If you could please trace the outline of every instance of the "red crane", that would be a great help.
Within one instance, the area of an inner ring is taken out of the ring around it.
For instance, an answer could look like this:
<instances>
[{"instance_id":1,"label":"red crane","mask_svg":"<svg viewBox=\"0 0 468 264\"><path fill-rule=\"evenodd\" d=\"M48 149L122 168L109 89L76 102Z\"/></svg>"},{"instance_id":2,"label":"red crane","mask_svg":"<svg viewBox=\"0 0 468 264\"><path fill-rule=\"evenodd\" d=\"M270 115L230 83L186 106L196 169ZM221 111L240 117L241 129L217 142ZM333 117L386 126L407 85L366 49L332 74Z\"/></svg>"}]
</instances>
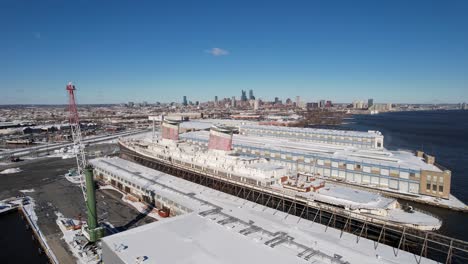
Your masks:
<instances>
[{"instance_id":1,"label":"red crane","mask_svg":"<svg viewBox=\"0 0 468 264\"><path fill-rule=\"evenodd\" d=\"M77 173L80 178L80 185L86 202L87 199L86 194L86 188L84 178L84 170L87 165L84 146L82 142L81 127L80 128L79 117L77 107L75 99L75 92L76 88L70 81L66 87L69 97L69 120L73 141L73 150L76 154L77 166Z\"/></svg>"}]
</instances>

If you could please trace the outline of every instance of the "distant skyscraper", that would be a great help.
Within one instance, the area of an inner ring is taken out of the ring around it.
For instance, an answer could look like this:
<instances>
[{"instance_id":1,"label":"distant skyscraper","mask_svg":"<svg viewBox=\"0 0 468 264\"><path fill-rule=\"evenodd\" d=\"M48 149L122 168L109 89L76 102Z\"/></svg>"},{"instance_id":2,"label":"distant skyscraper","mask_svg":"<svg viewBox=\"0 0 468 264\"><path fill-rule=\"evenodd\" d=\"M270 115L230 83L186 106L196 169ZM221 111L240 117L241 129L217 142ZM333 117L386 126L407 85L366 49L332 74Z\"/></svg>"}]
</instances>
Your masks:
<instances>
[{"instance_id":1,"label":"distant skyscraper","mask_svg":"<svg viewBox=\"0 0 468 264\"><path fill-rule=\"evenodd\" d=\"M306 109L310 110L313 109L317 109L319 107L318 103L307 103L306 105Z\"/></svg>"},{"instance_id":2,"label":"distant skyscraper","mask_svg":"<svg viewBox=\"0 0 468 264\"><path fill-rule=\"evenodd\" d=\"M274 102L275 104L279 103L279 98L277 97L275 97L275 101Z\"/></svg>"},{"instance_id":3,"label":"distant skyscraper","mask_svg":"<svg viewBox=\"0 0 468 264\"><path fill-rule=\"evenodd\" d=\"M182 104L185 106L187 106L188 102L187 104L187 97L185 96L183 96L183 100Z\"/></svg>"},{"instance_id":4,"label":"distant skyscraper","mask_svg":"<svg viewBox=\"0 0 468 264\"><path fill-rule=\"evenodd\" d=\"M255 100L255 95L254 97L253 91L251 88L249 91L249 100Z\"/></svg>"},{"instance_id":5,"label":"distant skyscraper","mask_svg":"<svg viewBox=\"0 0 468 264\"><path fill-rule=\"evenodd\" d=\"M218 96L215 96L214 99L215 105L218 105Z\"/></svg>"},{"instance_id":6,"label":"distant skyscraper","mask_svg":"<svg viewBox=\"0 0 468 264\"><path fill-rule=\"evenodd\" d=\"M236 97L234 96L232 96L231 102L231 106L234 107L236 107Z\"/></svg>"},{"instance_id":7,"label":"distant skyscraper","mask_svg":"<svg viewBox=\"0 0 468 264\"><path fill-rule=\"evenodd\" d=\"M371 108L374 104L374 102L372 98L370 99L368 99L368 108Z\"/></svg>"},{"instance_id":8,"label":"distant skyscraper","mask_svg":"<svg viewBox=\"0 0 468 264\"><path fill-rule=\"evenodd\" d=\"M325 104L325 100L320 100L319 102L319 106L320 108L324 108L326 103Z\"/></svg>"},{"instance_id":9,"label":"distant skyscraper","mask_svg":"<svg viewBox=\"0 0 468 264\"><path fill-rule=\"evenodd\" d=\"M332 107L332 102L333 101L330 100L326 101L325 107Z\"/></svg>"},{"instance_id":10,"label":"distant skyscraper","mask_svg":"<svg viewBox=\"0 0 468 264\"><path fill-rule=\"evenodd\" d=\"M241 101L245 101L243 102L247 101L246 91L242 90L241 99Z\"/></svg>"},{"instance_id":11,"label":"distant skyscraper","mask_svg":"<svg viewBox=\"0 0 468 264\"><path fill-rule=\"evenodd\" d=\"M362 101L353 101L353 108L356 109L363 109L364 107L364 102Z\"/></svg>"},{"instance_id":12,"label":"distant skyscraper","mask_svg":"<svg viewBox=\"0 0 468 264\"><path fill-rule=\"evenodd\" d=\"M299 107L300 107L301 101L301 100L300 96L296 96L296 106Z\"/></svg>"}]
</instances>

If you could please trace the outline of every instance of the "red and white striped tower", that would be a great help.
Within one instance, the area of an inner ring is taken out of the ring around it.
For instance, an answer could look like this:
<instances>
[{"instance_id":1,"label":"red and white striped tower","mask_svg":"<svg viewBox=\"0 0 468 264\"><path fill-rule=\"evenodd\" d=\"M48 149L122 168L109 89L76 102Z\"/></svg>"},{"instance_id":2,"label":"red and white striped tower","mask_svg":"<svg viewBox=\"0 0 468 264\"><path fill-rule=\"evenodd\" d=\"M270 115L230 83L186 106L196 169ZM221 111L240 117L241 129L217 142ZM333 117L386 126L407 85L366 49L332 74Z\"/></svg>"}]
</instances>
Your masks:
<instances>
[{"instance_id":1,"label":"red and white striped tower","mask_svg":"<svg viewBox=\"0 0 468 264\"><path fill-rule=\"evenodd\" d=\"M86 190L84 178L84 170L87 165L84 146L82 142L82 138L77 107L75 99L75 87L70 81L66 87L69 97L69 120L73 141L74 151L76 151L77 169L78 176L81 177L80 184L86 201Z\"/></svg>"},{"instance_id":2,"label":"red and white striped tower","mask_svg":"<svg viewBox=\"0 0 468 264\"><path fill-rule=\"evenodd\" d=\"M179 121L164 119L162 123L162 138L165 139L176 141L179 140Z\"/></svg>"},{"instance_id":3,"label":"red and white striped tower","mask_svg":"<svg viewBox=\"0 0 468 264\"><path fill-rule=\"evenodd\" d=\"M233 132L234 128L230 127L218 126L213 125L210 130L208 148L214 150L231 151L232 149L232 142Z\"/></svg>"}]
</instances>

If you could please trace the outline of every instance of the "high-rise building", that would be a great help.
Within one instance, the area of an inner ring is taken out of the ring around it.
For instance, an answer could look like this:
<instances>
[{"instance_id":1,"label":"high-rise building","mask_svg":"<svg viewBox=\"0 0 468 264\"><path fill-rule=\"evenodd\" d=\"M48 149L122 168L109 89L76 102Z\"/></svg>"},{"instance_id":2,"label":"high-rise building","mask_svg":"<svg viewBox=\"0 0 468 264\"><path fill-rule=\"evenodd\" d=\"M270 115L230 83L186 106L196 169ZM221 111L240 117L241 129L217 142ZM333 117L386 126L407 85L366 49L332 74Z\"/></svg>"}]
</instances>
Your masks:
<instances>
[{"instance_id":1,"label":"high-rise building","mask_svg":"<svg viewBox=\"0 0 468 264\"><path fill-rule=\"evenodd\" d=\"M187 104L187 97L185 96L183 96L183 99L182 104L185 106L187 106L188 102Z\"/></svg>"},{"instance_id":2,"label":"high-rise building","mask_svg":"<svg viewBox=\"0 0 468 264\"><path fill-rule=\"evenodd\" d=\"M274 103L277 104L279 103L279 98L277 97L275 97Z\"/></svg>"},{"instance_id":3,"label":"high-rise building","mask_svg":"<svg viewBox=\"0 0 468 264\"><path fill-rule=\"evenodd\" d=\"M333 105L332 106L332 101L331 100L327 100L325 104L325 107L332 107Z\"/></svg>"},{"instance_id":4,"label":"high-rise building","mask_svg":"<svg viewBox=\"0 0 468 264\"><path fill-rule=\"evenodd\" d=\"M234 96L232 96L231 102L231 106L234 107L238 106L236 104L236 97Z\"/></svg>"},{"instance_id":5,"label":"high-rise building","mask_svg":"<svg viewBox=\"0 0 468 264\"><path fill-rule=\"evenodd\" d=\"M254 97L253 91L251 88L249 91L249 100L255 100L255 95Z\"/></svg>"},{"instance_id":6,"label":"high-rise building","mask_svg":"<svg viewBox=\"0 0 468 264\"><path fill-rule=\"evenodd\" d=\"M374 100L371 98L369 99L368 100L368 108L371 108L374 104Z\"/></svg>"},{"instance_id":7,"label":"high-rise building","mask_svg":"<svg viewBox=\"0 0 468 264\"><path fill-rule=\"evenodd\" d=\"M324 108L326 103L325 100L320 100L319 102L319 106L320 108Z\"/></svg>"},{"instance_id":8,"label":"high-rise building","mask_svg":"<svg viewBox=\"0 0 468 264\"><path fill-rule=\"evenodd\" d=\"M215 95L214 100L215 105L218 105L218 96L216 96Z\"/></svg>"},{"instance_id":9,"label":"high-rise building","mask_svg":"<svg viewBox=\"0 0 468 264\"><path fill-rule=\"evenodd\" d=\"M241 99L241 101L245 102L246 101L247 101L246 91L242 90Z\"/></svg>"},{"instance_id":10,"label":"high-rise building","mask_svg":"<svg viewBox=\"0 0 468 264\"><path fill-rule=\"evenodd\" d=\"M364 102L362 101L353 101L353 108L356 109L363 109L364 107Z\"/></svg>"},{"instance_id":11,"label":"high-rise building","mask_svg":"<svg viewBox=\"0 0 468 264\"><path fill-rule=\"evenodd\" d=\"M296 106L299 107L300 107L301 104L301 100L300 96L296 96Z\"/></svg>"},{"instance_id":12,"label":"high-rise building","mask_svg":"<svg viewBox=\"0 0 468 264\"><path fill-rule=\"evenodd\" d=\"M259 100L257 99L255 100L254 101L254 110L258 110L259 106Z\"/></svg>"},{"instance_id":13,"label":"high-rise building","mask_svg":"<svg viewBox=\"0 0 468 264\"><path fill-rule=\"evenodd\" d=\"M317 109L319 107L318 103L307 103L306 105L306 109L308 110Z\"/></svg>"}]
</instances>

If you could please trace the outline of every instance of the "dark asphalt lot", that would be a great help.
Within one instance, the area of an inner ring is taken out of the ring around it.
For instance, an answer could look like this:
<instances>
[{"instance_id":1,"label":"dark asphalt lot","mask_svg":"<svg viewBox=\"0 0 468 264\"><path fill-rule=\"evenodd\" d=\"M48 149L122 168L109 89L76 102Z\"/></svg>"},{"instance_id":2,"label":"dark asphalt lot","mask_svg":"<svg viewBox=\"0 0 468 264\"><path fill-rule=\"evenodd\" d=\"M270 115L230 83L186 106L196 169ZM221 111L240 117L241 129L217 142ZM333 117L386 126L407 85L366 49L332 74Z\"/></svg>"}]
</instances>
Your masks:
<instances>
[{"instance_id":1,"label":"dark asphalt lot","mask_svg":"<svg viewBox=\"0 0 468 264\"><path fill-rule=\"evenodd\" d=\"M86 220L86 213L81 189L76 185L68 181L64 176L70 168L76 167L76 159L48 158L38 158L8 165L0 166L0 171L9 168L20 168L22 172L11 174L0 174L0 200L14 196L21 195L20 190L34 189L34 191L25 194L34 198L36 205L35 210L38 217L38 223L41 230L46 237L49 244L60 261L60 263L73 263L75 262L62 239L61 241L62 234L56 223L56 212L62 213L65 217L76 218L80 215ZM112 190L98 190L96 194L97 198L98 218L102 221L108 222L115 226L118 230L124 230L155 221L153 219L141 214L131 206L121 200L121 194ZM93 148L101 150L105 153L113 152L115 145L95 145Z\"/></svg>"}]
</instances>

